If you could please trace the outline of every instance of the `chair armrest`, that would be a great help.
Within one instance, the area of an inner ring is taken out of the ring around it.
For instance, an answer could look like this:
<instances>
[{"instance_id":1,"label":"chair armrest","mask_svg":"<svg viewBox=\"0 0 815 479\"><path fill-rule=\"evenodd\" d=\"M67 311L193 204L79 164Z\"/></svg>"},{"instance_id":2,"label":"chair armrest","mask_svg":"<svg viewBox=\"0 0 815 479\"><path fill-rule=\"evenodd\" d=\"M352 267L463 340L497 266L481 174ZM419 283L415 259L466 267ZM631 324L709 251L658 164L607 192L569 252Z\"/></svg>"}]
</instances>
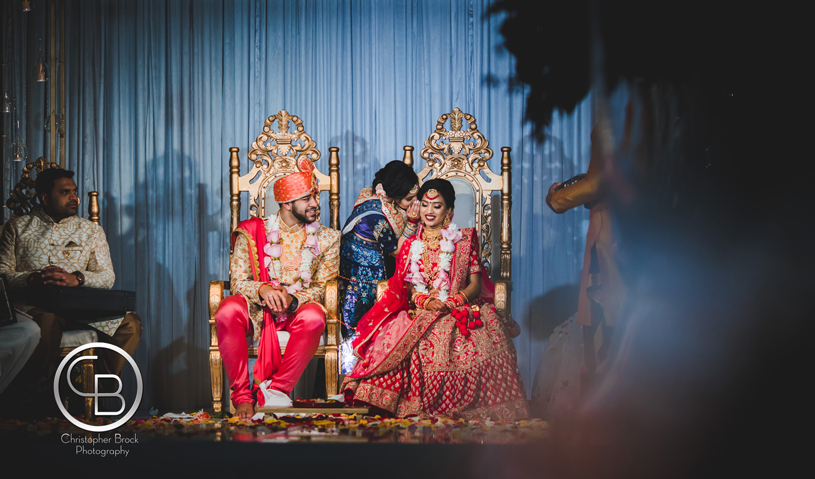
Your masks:
<instances>
[{"instance_id":1,"label":"chair armrest","mask_svg":"<svg viewBox=\"0 0 815 479\"><path fill-rule=\"evenodd\" d=\"M508 280L499 280L495 282L494 304L496 312L503 322L508 322L511 318L511 313L510 309L511 303L512 282Z\"/></svg>"},{"instance_id":2,"label":"chair armrest","mask_svg":"<svg viewBox=\"0 0 815 479\"><path fill-rule=\"evenodd\" d=\"M219 307L221 302L224 298L224 291L230 289L229 281L211 281L209 289L209 320L211 341L210 350L217 350L218 346L215 319L214 317Z\"/></svg>"}]
</instances>

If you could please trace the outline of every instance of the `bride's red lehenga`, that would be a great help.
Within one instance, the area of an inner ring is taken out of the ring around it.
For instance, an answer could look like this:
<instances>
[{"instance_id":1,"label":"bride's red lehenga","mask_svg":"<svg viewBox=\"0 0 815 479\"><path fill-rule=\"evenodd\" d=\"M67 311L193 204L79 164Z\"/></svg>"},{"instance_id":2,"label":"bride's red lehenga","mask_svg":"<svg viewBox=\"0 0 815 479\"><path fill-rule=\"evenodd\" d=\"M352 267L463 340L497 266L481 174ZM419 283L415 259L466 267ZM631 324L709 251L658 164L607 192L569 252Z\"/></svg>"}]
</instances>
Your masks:
<instances>
[{"instance_id":1,"label":"bride's red lehenga","mask_svg":"<svg viewBox=\"0 0 815 479\"><path fill-rule=\"evenodd\" d=\"M472 228L461 229L462 239L456 243L450 270L450 298L466 288L470 274L481 273L482 292L467 308L480 311L483 326L471 330L468 338L461 333L452 314L418 309L410 301L410 283L406 282L410 266L410 250L414 240L423 236L423 227L418 234L405 241L399 253L395 275L389 280L388 289L358 324L355 352L360 358L341 386L347 401L354 404L374 406L397 416L453 416L467 419L486 418L497 420L515 420L529 417L529 411L525 392L517 365L516 351L510 338L518 335L521 328L512 320L505 324L495 312L493 305L494 287L479 260L478 240ZM438 275L438 246L434 248L424 241L431 264L431 279ZM430 295L437 296L435 289Z\"/></svg>"}]
</instances>

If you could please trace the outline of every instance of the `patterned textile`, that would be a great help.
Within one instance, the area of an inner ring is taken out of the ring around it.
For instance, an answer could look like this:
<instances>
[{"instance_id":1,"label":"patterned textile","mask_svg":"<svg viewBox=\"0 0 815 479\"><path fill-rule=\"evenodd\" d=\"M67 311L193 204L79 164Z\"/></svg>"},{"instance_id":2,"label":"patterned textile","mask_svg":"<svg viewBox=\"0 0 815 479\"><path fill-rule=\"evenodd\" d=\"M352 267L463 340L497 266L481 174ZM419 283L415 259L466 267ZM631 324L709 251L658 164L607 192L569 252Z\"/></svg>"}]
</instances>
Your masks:
<instances>
[{"instance_id":1,"label":"patterned textile","mask_svg":"<svg viewBox=\"0 0 815 479\"><path fill-rule=\"evenodd\" d=\"M115 278L108 245L104 232L100 226L88 220L75 216L68 217L57 223L39 207L35 207L30 214L13 218L6 224L0 237L0 274L6 274L11 288L24 287L26 279L32 272L39 271L50 265L60 266L68 272L81 271L86 278L85 287L110 289L113 285Z\"/></svg>"},{"instance_id":2,"label":"patterned textile","mask_svg":"<svg viewBox=\"0 0 815 479\"><path fill-rule=\"evenodd\" d=\"M523 385L517 365L516 351L508 333L513 329L511 324L505 325L495 312L491 302L490 282L478 259L478 240L472 229L462 229L463 239L456 244L452 268L451 295L466 288L471 273L482 273L482 294L469 304L470 310L479 309L484 326L470 330L470 338L464 337L455 325L456 320L452 315L423 310L385 311L387 318L376 323L373 330L365 329L366 338L357 339L357 352L361 359L344 382L342 390L356 401L378 407L401 417L415 414L423 417L449 415L467 418L486 418L512 420L528 417L529 412ZM388 288L397 286L393 283L404 275L409 264L409 250L413 240L406 240L401 249L396 274Z\"/></svg>"},{"instance_id":3,"label":"patterned textile","mask_svg":"<svg viewBox=\"0 0 815 479\"><path fill-rule=\"evenodd\" d=\"M258 293L264 282L254 280L253 268L260 268L258 252L266 245L260 245L239 225L234 233L235 239L230 264L230 282L232 294L240 294L246 297L249 308L249 313L254 326L254 340L260 339L263 320L263 310ZM312 279L309 287L294 293L301 306L310 302L322 304L325 296L325 283L330 280L336 278L339 267L339 246L340 232L321 225L315 236L317 237L322 253L312 264ZM299 224L290 228L280 221L280 241L284 246L284 252L280 262L285 265L292 255L297 255L297 260L293 269L282 268L279 281L284 285L293 284L297 278L299 262L299 252L305 243L306 235L303 225Z\"/></svg>"},{"instance_id":4,"label":"patterned textile","mask_svg":"<svg viewBox=\"0 0 815 479\"><path fill-rule=\"evenodd\" d=\"M398 207L392 202L383 202L379 196L373 193L370 187L364 187L361 191L354 205L354 208L343 229L343 234L345 234L350 226L361 218L370 211L379 211L387 220L397 239L403 232L407 218L405 211Z\"/></svg>"},{"instance_id":5,"label":"patterned textile","mask_svg":"<svg viewBox=\"0 0 815 479\"><path fill-rule=\"evenodd\" d=\"M394 252L397 248L399 235L394 230L393 224L404 224L404 218L400 223L393 218L401 218L397 208L391 204L383 203L379 197L371 194L371 188L363 188L352 212L343 229L340 252L340 273L339 288L341 315L345 339L340 347L341 363L341 373L346 374L351 371L356 361L351 347L357 322L374 304L376 297L376 281L387 278L385 256Z\"/></svg>"},{"instance_id":6,"label":"patterned textile","mask_svg":"<svg viewBox=\"0 0 815 479\"><path fill-rule=\"evenodd\" d=\"M384 258L385 252L380 244L363 240L352 233L344 236L341 241L340 256L340 296L342 300L342 320L346 327L353 330L364 313L368 311L375 301L376 289L376 281L387 278Z\"/></svg>"},{"instance_id":7,"label":"patterned textile","mask_svg":"<svg viewBox=\"0 0 815 479\"><path fill-rule=\"evenodd\" d=\"M345 327L344 335L346 338L340 348L342 369L342 374L346 374L352 371L355 359L350 343L355 339L354 332L359 319L369 310L376 300L376 280L386 279L386 272L383 248L377 243L371 243L358 237L353 233L342 236L340 252L340 269L339 292L341 313L341 320Z\"/></svg>"}]
</instances>

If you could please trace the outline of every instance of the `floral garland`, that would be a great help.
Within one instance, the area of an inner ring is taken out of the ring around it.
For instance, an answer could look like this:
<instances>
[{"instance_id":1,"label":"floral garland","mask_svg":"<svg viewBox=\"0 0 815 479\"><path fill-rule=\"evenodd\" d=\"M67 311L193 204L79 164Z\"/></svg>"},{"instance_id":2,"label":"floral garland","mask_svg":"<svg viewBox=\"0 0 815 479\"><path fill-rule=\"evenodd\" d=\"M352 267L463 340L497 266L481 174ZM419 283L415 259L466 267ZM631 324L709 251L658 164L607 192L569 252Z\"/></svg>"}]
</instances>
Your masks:
<instances>
[{"instance_id":1,"label":"floral garland","mask_svg":"<svg viewBox=\"0 0 815 479\"><path fill-rule=\"evenodd\" d=\"M311 268L313 260L321 253L319 242L316 234L321 225L316 221L304 225L306 236L304 248L301 252L301 260L298 270L298 276L295 283L284 287L290 295L309 287L312 276ZM280 243L279 214L266 221L266 230L268 243L263 247L266 254L265 265L269 272L269 277L274 279L270 282L275 286L280 286L280 278L277 272L282 270L280 259L282 252L282 247Z\"/></svg>"},{"instance_id":2,"label":"floral garland","mask_svg":"<svg viewBox=\"0 0 815 479\"><path fill-rule=\"evenodd\" d=\"M443 238L440 242L439 267L439 274L437 279L433 281L433 288L438 291L438 299L444 302L449 298L449 292L450 272L455 245L462 238L462 234L453 222L446 228L441 231ZM428 294L427 278L428 274L421 266L428 268L432 265L419 265L425 248L425 243L418 236L413 242L410 249L410 271L405 280L412 283L416 292L420 294Z\"/></svg>"}]
</instances>

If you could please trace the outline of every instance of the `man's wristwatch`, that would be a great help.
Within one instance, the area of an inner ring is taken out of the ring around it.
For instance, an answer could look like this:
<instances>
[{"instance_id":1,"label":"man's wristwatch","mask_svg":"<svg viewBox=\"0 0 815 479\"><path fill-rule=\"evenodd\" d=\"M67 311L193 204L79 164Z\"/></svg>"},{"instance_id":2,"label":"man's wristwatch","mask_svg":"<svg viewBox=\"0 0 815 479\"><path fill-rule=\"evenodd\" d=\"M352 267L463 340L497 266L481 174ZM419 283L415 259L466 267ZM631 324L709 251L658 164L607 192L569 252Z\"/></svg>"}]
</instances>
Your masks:
<instances>
[{"instance_id":1,"label":"man's wristwatch","mask_svg":"<svg viewBox=\"0 0 815 479\"><path fill-rule=\"evenodd\" d=\"M292 296L292 301L289 306L287 310L289 312L295 312L299 306L299 300L296 296Z\"/></svg>"},{"instance_id":2,"label":"man's wristwatch","mask_svg":"<svg viewBox=\"0 0 815 479\"><path fill-rule=\"evenodd\" d=\"M77 277L78 283L77 287L79 287L83 286L85 281L85 277L84 274L79 271L74 271L76 272L71 273Z\"/></svg>"}]
</instances>

